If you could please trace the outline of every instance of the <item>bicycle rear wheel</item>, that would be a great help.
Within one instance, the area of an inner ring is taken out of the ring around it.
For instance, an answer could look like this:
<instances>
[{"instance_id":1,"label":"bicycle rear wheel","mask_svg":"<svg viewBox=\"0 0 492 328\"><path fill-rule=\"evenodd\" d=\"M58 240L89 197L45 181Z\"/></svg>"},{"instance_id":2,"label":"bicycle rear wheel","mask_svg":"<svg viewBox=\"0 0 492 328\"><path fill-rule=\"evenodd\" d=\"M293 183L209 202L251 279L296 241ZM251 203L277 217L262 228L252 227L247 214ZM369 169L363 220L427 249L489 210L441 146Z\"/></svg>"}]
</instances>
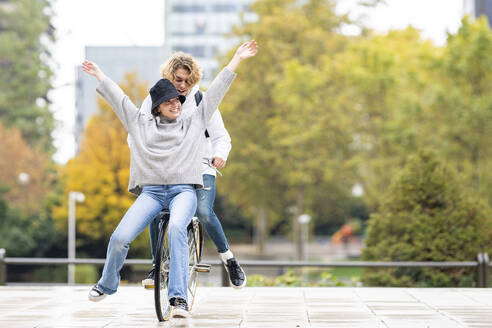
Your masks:
<instances>
[{"instance_id":1,"label":"bicycle rear wheel","mask_svg":"<svg viewBox=\"0 0 492 328\"><path fill-rule=\"evenodd\" d=\"M155 257L155 270L156 268L154 279L154 295L156 315L157 315L159 321L169 320L163 316L166 308L167 308L168 302L167 292L169 275L169 245L167 235L168 220L164 219L159 222L159 234L156 246Z\"/></svg>"},{"instance_id":2,"label":"bicycle rear wheel","mask_svg":"<svg viewBox=\"0 0 492 328\"><path fill-rule=\"evenodd\" d=\"M188 227L188 235L189 257L188 285L188 305L190 312L192 309L194 304L198 282L198 265L200 262L202 253L203 241L202 227L197 218L195 216L192 221Z\"/></svg>"}]
</instances>

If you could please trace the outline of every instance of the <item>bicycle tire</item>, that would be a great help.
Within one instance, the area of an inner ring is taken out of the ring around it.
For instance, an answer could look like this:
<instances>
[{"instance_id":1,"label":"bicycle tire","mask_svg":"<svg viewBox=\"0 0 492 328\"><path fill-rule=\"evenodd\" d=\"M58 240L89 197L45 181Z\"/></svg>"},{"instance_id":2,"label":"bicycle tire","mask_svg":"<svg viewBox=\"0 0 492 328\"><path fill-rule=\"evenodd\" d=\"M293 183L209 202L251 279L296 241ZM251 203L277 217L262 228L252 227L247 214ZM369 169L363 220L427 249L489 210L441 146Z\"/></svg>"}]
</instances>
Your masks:
<instances>
[{"instance_id":1,"label":"bicycle tire","mask_svg":"<svg viewBox=\"0 0 492 328\"><path fill-rule=\"evenodd\" d=\"M188 228L188 239L189 259L188 282L188 286L187 290L188 294L188 306L190 311L192 310L195 300L196 296L196 292L198 284L198 272L196 267L200 263L201 259L203 244L203 238L202 227L198 219L194 217Z\"/></svg>"},{"instance_id":2,"label":"bicycle tire","mask_svg":"<svg viewBox=\"0 0 492 328\"><path fill-rule=\"evenodd\" d=\"M169 253L167 235L168 218L167 220L162 220L159 224L159 234L156 247L155 260L155 267L156 269L154 279L154 295L156 315L157 315L159 321L165 321L163 313L163 308L167 308L168 300L167 293L169 270Z\"/></svg>"}]
</instances>

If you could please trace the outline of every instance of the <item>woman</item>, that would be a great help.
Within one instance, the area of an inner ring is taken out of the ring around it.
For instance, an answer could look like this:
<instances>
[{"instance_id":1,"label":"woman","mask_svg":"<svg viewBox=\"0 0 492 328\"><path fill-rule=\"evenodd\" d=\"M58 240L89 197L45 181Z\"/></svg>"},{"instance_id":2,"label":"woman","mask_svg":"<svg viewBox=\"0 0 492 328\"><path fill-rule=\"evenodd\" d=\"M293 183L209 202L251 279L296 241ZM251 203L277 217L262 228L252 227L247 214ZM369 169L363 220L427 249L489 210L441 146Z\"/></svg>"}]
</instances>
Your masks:
<instances>
[{"instance_id":1,"label":"woman","mask_svg":"<svg viewBox=\"0 0 492 328\"><path fill-rule=\"evenodd\" d=\"M128 140L131 156L129 191L139 196L128 210L111 236L102 276L96 285L89 291L89 300L98 301L116 292L119 282L119 273L127 255L130 243L146 228L161 209L168 206L170 213L170 220L168 230L170 253L170 271L168 289L169 305L166 317L189 317L187 302L187 287L188 249L186 228L195 212L197 203L195 189L203 186L201 163L201 154L198 139L205 131L206 124L225 95L235 76L234 71L242 60L254 56L258 50L257 43L253 40L240 46L231 61L216 77L193 115L185 118L180 118L181 106L185 99L168 79L160 79L150 90L152 105L152 116L140 112L119 87L104 74L95 63L85 61L82 65L83 71L96 77L100 83L97 90L110 104L129 134Z\"/></svg>"},{"instance_id":2,"label":"woman","mask_svg":"<svg viewBox=\"0 0 492 328\"><path fill-rule=\"evenodd\" d=\"M204 188L197 190L197 215L207 233L214 243L225 268L228 273L230 284L233 288L240 289L246 285L246 276L230 249L222 226L213 209L216 188L215 184L216 170L224 167L231 147L231 139L225 127L219 110L216 110L206 126L206 131L200 138L201 148L206 159L213 159L212 164L205 160L203 166L203 176ZM191 55L176 51L161 68L162 78L167 78L172 82L179 94L185 96L187 100L182 104L181 117L186 117L195 113L203 95L198 86L201 78L201 73L199 65ZM150 235L152 256L154 265L155 233L157 229L157 220L150 225ZM142 282L143 287L154 287L154 281L155 267L153 266L147 277ZM150 115L152 102L149 95L142 104L140 111Z\"/></svg>"}]
</instances>

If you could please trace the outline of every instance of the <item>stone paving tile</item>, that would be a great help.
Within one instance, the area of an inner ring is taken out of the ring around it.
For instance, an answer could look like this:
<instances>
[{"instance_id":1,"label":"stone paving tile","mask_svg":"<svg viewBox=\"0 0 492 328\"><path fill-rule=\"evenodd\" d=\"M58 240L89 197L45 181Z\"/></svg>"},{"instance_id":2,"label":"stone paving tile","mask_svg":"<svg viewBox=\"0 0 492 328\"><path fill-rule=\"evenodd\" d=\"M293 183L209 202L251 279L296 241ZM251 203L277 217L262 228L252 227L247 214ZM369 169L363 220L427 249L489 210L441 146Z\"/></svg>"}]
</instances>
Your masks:
<instances>
[{"instance_id":1,"label":"stone paving tile","mask_svg":"<svg viewBox=\"0 0 492 328\"><path fill-rule=\"evenodd\" d=\"M405 319L407 320L384 320L385 327L392 328L462 328L463 326L455 322L448 320L428 320L424 321L418 320L411 320Z\"/></svg>"},{"instance_id":2,"label":"stone paving tile","mask_svg":"<svg viewBox=\"0 0 492 328\"><path fill-rule=\"evenodd\" d=\"M492 308L492 298L490 294L490 289L484 288L475 288L473 289L466 289L460 290L460 293L481 304L491 306Z\"/></svg>"},{"instance_id":3,"label":"stone paving tile","mask_svg":"<svg viewBox=\"0 0 492 328\"><path fill-rule=\"evenodd\" d=\"M417 302L414 297L408 293L406 289L400 288L378 288L374 287L372 288L366 287L368 288L358 288L354 290L354 291L359 297L363 302L389 302L402 303Z\"/></svg>"},{"instance_id":4,"label":"stone paving tile","mask_svg":"<svg viewBox=\"0 0 492 328\"><path fill-rule=\"evenodd\" d=\"M461 289L349 288L249 288L239 291L227 288L200 287L191 319L160 323L156 320L153 301L153 293L136 286L122 286L117 293L98 303L89 302L86 297L90 286L27 287L7 286L0 288L0 327L17 328L31 327L44 328L99 327L103 328L126 327L231 327L246 328L263 327L323 328L340 327L427 328L492 327L492 289Z\"/></svg>"},{"instance_id":5,"label":"stone paving tile","mask_svg":"<svg viewBox=\"0 0 492 328\"><path fill-rule=\"evenodd\" d=\"M477 306L473 307L465 306L460 307L446 308L438 308L438 311L459 322L468 327L483 327L485 326L492 327L492 307L488 306Z\"/></svg>"},{"instance_id":6,"label":"stone paving tile","mask_svg":"<svg viewBox=\"0 0 492 328\"><path fill-rule=\"evenodd\" d=\"M311 322L310 325L311 328L350 328L387 328L384 324L377 320L373 321L355 322L346 323L342 322L329 323L331 322Z\"/></svg>"}]
</instances>

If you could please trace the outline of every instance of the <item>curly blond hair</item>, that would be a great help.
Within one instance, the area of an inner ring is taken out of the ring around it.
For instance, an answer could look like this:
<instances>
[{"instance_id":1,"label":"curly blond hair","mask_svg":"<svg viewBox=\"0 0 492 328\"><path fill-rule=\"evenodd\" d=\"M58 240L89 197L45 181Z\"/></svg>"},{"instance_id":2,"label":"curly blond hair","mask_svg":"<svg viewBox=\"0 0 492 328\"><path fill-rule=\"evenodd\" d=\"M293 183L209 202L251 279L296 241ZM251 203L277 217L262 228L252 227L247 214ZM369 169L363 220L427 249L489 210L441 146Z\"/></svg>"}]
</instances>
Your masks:
<instances>
[{"instance_id":1,"label":"curly blond hair","mask_svg":"<svg viewBox=\"0 0 492 328\"><path fill-rule=\"evenodd\" d=\"M178 69L182 68L188 71L190 74L187 79L187 83L189 84L191 89L195 85L201 80L202 76L201 68L194 58L189 54L181 52L176 52L169 58L165 64L161 65L160 70L162 77L174 81L175 79L175 73Z\"/></svg>"}]
</instances>

